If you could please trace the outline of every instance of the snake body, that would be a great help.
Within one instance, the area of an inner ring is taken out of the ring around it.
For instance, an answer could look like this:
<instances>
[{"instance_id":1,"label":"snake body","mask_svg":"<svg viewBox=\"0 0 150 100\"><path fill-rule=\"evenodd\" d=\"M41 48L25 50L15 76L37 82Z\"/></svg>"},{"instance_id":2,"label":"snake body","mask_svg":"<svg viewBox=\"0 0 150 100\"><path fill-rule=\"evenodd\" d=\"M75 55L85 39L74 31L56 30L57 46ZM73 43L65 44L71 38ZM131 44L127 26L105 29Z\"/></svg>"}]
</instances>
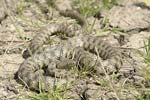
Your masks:
<instances>
[{"instance_id":1,"label":"snake body","mask_svg":"<svg viewBox=\"0 0 150 100\"><path fill-rule=\"evenodd\" d=\"M48 75L60 77L62 74L67 75L67 70L66 66L73 65L71 66L76 66L78 62L81 65L87 65L93 68L97 73L102 74L104 73L100 66L101 66L101 62L98 59L97 55L104 59L104 60L109 59L110 61L114 61L114 66L113 71L117 71L120 67L122 63L121 59L121 55L116 49L105 42L98 37L96 37L89 35L80 34L73 37L57 45L53 46L46 46L48 47L42 49L41 48L42 52L38 54L34 52L36 49L40 48L40 46L44 44L44 42L48 39L48 35L43 35L40 42L35 39L40 39L41 35L42 34L37 34L31 41L30 48L33 55L25 60L20 66L20 67L16 75L19 80L22 84L26 83L27 84L29 88L38 90L39 80L40 79L42 79L42 81L45 85L46 86L48 82L45 75L44 76L44 72L48 72ZM68 34L73 34L67 26L60 26L65 28L59 28L55 27L56 29L51 33L56 32L62 32ZM67 58L69 60L65 60L62 64L60 59L64 59L65 58ZM68 61L71 59L72 59L72 61ZM65 63L65 62L69 62L71 63ZM51 27L54 28L54 26ZM60 25L55 25L58 26Z\"/></svg>"}]
</instances>

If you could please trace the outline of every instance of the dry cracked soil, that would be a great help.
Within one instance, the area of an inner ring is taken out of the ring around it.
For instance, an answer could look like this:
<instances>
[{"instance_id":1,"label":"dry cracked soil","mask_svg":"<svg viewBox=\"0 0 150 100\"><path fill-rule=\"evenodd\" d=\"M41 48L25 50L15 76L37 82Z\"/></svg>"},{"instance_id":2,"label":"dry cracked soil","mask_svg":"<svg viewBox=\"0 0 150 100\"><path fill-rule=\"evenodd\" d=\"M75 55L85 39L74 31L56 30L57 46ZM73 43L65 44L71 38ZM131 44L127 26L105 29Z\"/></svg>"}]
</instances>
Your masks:
<instances>
[{"instance_id":1,"label":"dry cracked soil","mask_svg":"<svg viewBox=\"0 0 150 100\"><path fill-rule=\"evenodd\" d=\"M22 56L23 49L17 52L9 52L10 49L18 48L22 45L27 44L36 34L38 30L42 27L51 22L55 22L68 21L68 19L70 23L74 23L76 21L59 15L57 10L50 6L47 12L42 11L37 3L38 2L42 4L42 5L46 5L45 0L0 0L0 100L19 100L21 98L29 98L26 100L31 100L30 96L29 96L32 92L14 80L14 74L18 69L20 65L24 60ZM90 27L92 24L92 34L101 36L105 40L114 46L118 46L122 48L130 48L138 50L144 54L146 54L145 46L148 42L148 38L150 35L150 7L142 2L144 0L121 0L118 5L114 5L109 9L103 9L98 12L98 16L91 15L86 18ZM142 93L135 89L132 90L130 87L129 91L131 93L127 93L127 87L121 90L126 92L126 94L116 99L116 94L114 88L119 87L120 84L117 83L113 86L111 85L107 87L105 86L104 82L99 85L91 84L94 79L90 78L87 82L89 81L88 86L91 89L86 92L86 95L89 95L91 97L88 99L84 98L83 100L125 100L128 98L127 100L150 100L150 99L134 99L132 98L144 97ZM144 58L138 54L131 54L133 60L134 59L136 63L136 67L142 66L145 67L145 66L150 67L149 64L144 62ZM70 9L72 1L70 0L56 0L56 4L63 10L66 9ZM97 2L101 4L101 0L92 0ZM132 65L125 64L125 68ZM93 91L99 89L96 93ZM83 0L75 0L78 1L85 1ZM149 89L147 86L147 90ZM95 95L91 94L94 93ZM125 80L122 81L125 82ZM58 100L60 99L55 99Z\"/></svg>"}]
</instances>

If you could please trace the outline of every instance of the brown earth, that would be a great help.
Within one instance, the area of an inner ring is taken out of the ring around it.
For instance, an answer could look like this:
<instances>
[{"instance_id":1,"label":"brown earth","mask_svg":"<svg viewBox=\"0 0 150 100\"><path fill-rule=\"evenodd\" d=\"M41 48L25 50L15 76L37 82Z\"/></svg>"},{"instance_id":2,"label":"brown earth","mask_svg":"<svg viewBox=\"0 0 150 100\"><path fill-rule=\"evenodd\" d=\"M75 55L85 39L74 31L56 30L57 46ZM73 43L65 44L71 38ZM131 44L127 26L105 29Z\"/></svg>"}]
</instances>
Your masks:
<instances>
[{"instance_id":1,"label":"brown earth","mask_svg":"<svg viewBox=\"0 0 150 100\"><path fill-rule=\"evenodd\" d=\"M1 0L0 3L0 55L0 94L0 100L15 100L18 98L28 97L30 91L19 84L14 80L14 73L18 70L19 66L23 61L22 54L23 51L18 53L13 53L9 54L9 49L16 47L16 48L23 44L27 44L27 41L31 40L32 38L40 28L51 22L59 22L69 20L70 23L74 23L75 21L68 18L63 18L65 17L60 16L56 10L50 7L48 13L44 13L40 10L38 5L35 3L27 2L28 0ZM95 22L93 30L93 34L102 35L102 39L106 40L114 46L138 49L145 53L144 45L144 41L147 41L147 39L150 35L150 8L146 6L146 7L140 5L140 0L123 0L123 4L121 1L120 5L114 6L109 10L103 10L100 12L102 18L96 18L98 17L91 16L87 18L89 24L92 24L94 20ZM116 100L114 96L114 92L113 91L91 83L92 79L89 82L88 87L92 89L87 90L87 95L90 95L92 99L89 100L103 100L102 97L106 100ZM137 67L148 66L144 62L142 58L137 54L137 55L131 53L132 58L136 61ZM58 6L62 9L70 9L71 5L69 0L57 0ZM103 32L103 26L102 19L107 17L109 20L108 25L109 23L110 30ZM102 91L98 91L97 93L102 95L97 95L93 97L93 93L98 87ZM135 95L139 94L135 91L131 91L130 90L131 94L126 93L129 97ZM110 31L114 28L118 28L122 31ZM46 0L34 0L45 4L44 1ZM132 65L124 64L125 68ZM2 50L6 50L2 54L1 53ZM107 92L110 92L108 97L108 94L106 97ZM110 96L111 99L107 99ZM8 1L4 3L3 1ZM119 34L120 32L123 36ZM125 94L124 97L121 98L125 98ZM123 37L123 39L120 38ZM123 100L125 99L120 99Z\"/></svg>"}]
</instances>

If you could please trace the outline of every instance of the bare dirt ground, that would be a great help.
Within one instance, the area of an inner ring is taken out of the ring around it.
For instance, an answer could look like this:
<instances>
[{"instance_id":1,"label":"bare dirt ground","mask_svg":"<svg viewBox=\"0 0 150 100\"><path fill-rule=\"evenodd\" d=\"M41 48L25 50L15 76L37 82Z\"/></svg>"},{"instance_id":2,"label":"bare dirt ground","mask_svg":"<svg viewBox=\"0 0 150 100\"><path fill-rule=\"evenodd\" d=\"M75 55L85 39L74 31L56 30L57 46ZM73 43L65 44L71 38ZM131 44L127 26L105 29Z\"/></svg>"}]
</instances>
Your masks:
<instances>
[{"instance_id":1,"label":"bare dirt ground","mask_svg":"<svg viewBox=\"0 0 150 100\"><path fill-rule=\"evenodd\" d=\"M70 18L65 18L59 15L57 11L51 7L49 7L49 12L43 13L39 7L36 3L30 2L30 0L1 0L0 3L0 60L0 100L15 100L26 97L26 99L31 92L23 86L17 83L14 79L14 73L18 70L19 66L23 61L22 55L22 51L12 53L8 51L13 48L19 48L20 45L25 44L30 40L31 40L38 30L49 22L56 21L68 20ZM89 16L87 19L88 23L92 24L94 20L95 22L93 29L93 33L96 33L96 35L102 35L104 40L108 41L110 43L114 46L118 46L126 48L132 48L140 50L145 53L144 45L144 41L146 41L150 35L150 7L141 5L139 0L124 0L118 4L120 5L115 5L109 10L102 10L100 13L100 17ZM70 9L70 0L57 0L58 4L61 9ZM136 66L147 66L142 57L138 55L131 56L136 60ZM98 94L102 94L95 97L91 96L92 100L106 100L108 99L101 99L106 93L110 91L103 89L104 90L97 93ZM94 89L101 88L95 85L89 84L89 88L90 87L94 88L86 93L90 96ZM105 18L109 19L107 23L103 23L102 20ZM139 93L132 91L134 95L139 95ZM104 27L106 28L109 27L107 31L103 31ZM38 0L43 3L46 0ZM117 27L120 30L112 30ZM117 99L111 98L110 100L115 100ZM111 94L110 97L114 97ZM120 100L125 100L124 98ZM138 100L137 98L133 100ZM127 66L129 65L124 65ZM129 96L131 95L126 95ZM140 99L143 100L145 99Z\"/></svg>"}]
</instances>

